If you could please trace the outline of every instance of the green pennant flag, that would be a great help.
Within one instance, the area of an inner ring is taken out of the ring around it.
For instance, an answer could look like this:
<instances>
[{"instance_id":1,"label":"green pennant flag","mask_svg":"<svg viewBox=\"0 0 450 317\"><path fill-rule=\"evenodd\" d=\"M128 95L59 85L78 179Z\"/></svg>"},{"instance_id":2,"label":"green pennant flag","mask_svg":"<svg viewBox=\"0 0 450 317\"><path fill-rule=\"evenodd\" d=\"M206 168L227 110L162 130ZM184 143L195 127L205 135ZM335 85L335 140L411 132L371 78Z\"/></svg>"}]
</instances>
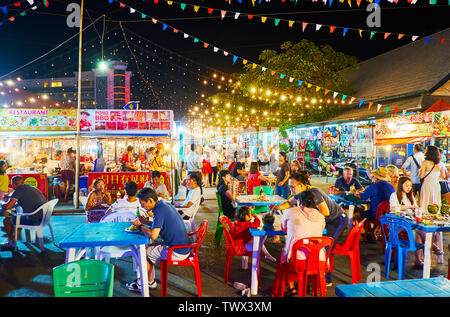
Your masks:
<instances>
[{"instance_id":1,"label":"green pennant flag","mask_svg":"<svg viewBox=\"0 0 450 317\"><path fill-rule=\"evenodd\" d=\"M24 12L21 12L20 14L21 16L25 16L26 14L25 10Z\"/></svg>"},{"instance_id":2,"label":"green pennant flag","mask_svg":"<svg viewBox=\"0 0 450 317\"><path fill-rule=\"evenodd\" d=\"M142 13L141 14L141 18L144 19L148 16Z\"/></svg>"},{"instance_id":3,"label":"green pennant flag","mask_svg":"<svg viewBox=\"0 0 450 317\"><path fill-rule=\"evenodd\" d=\"M184 10L186 6L186 4L182 3L180 3L180 6L183 11L184 11Z\"/></svg>"},{"instance_id":4,"label":"green pennant flag","mask_svg":"<svg viewBox=\"0 0 450 317\"><path fill-rule=\"evenodd\" d=\"M196 43L200 41L196 38L194 38L194 43Z\"/></svg>"},{"instance_id":5,"label":"green pennant flag","mask_svg":"<svg viewBox=\"0 0 450 317\"><path fill-rule=\"evenodd\" d=\"M347 96L348 95L343 95L342 101L344 101Z\"/></svg>"},{"instance_id":6,"label":"green pennant flag","mask_svg":"<svg viewBox=\"0 0 450 317\"><path fill-rule=\"evenodd\" d=\"M435 5L437 1L438 0L430 0L430 4L433 5Z\"/></svg>"},{"instance_id":7,"label":"green pennant flag","mask_svg":"<svg viewBox=\"0 0 450 317\"><path fill-rule=\"evenodd\" d=\"M388 105L386 108L386 114L387 114L390 108Z\"/></svg>"},{"instance_id":8,"label":"green pennant flag","mask_svg":"<svg viewBox=\"0 0 450 317\"><path fill-rule=\"evenodd\" d=\"M274 19L275 23L275 26L279 26L278 25L280 21L280 19Z\"/></svg>"},{"instance_id":9,"label":"green pennant flag","mask_svg":"<svg viewBox=\"0 0 450 317\"><path fill-rule=\"evenodd\" d=\"M376 31L372 31L370 35L370 39L372 39L373 35L377 32Z\"/></svg>"}]
</instances>

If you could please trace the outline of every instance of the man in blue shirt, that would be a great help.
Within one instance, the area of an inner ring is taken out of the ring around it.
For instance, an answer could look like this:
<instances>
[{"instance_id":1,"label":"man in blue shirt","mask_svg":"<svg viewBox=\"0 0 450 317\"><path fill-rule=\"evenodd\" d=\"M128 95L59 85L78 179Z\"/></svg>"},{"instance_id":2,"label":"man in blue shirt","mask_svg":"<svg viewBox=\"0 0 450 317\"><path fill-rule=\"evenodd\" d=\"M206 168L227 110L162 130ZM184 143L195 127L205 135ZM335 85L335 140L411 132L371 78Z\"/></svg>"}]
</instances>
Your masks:
<instances>
[{"instance_id":1,"label":"man in blue shirt","mask_svg":"<svg viewBox=\"0 0 450 317\"><path fill-rule=\"evenodd\" d=\"M336 180L334 186L335 188L334 193L337 194L344 194L345 192L349 192L352 185L354 185L355 189L361 192L364 189L358 180L359 179L353 178L353 169L350 167L345 167L343 170L343 175L337 179Z\"/></svg>"},{"instance_id":2,"label":"man in blue shirt","mask_svg":"<svg viewBox=\"0 0 450 317\"><path fill-rule=\"evenodd\" d=\"M154 267L162 260L167 259L169 247L183 245L190 245L191 242L187 234L186 228L180 215L172 205L160 200L154 190L147 188L143 188L137 195L141 206L149 212L153 212L153 222L150 229L146 227L141 223L142 219L138 219L130 222L153 241L159 237L164 241L160 244L152 245L147 248L148 287L155 289L158 285L154 279ZM190 254L191 248L175 249L172 255L172 260L179 261L185 260ZM140 280L138 279L131 283L127 284L127 288L132 291L141 292Z\"/></svg>"},{"instance_id":3,"label":"man in blue shirt","mask_svg":"<svg viewBox=\"0 0 450 317\"><path fill-rule=\"evenodd\" d=\"M386 168L382 167L378 167L377 169L371 172L372 176L373 184L367 187L364 192L360 193L355 189L353 193L356 197L361 199L366 200L370 199L370 210L360 213L361 219L367 218L367 220L374 220L376 216L377 206L383 201L389 201L391 194L395 192L394 187L386 181L387 176L387 172Z\"/></svg>"}]
</instances>

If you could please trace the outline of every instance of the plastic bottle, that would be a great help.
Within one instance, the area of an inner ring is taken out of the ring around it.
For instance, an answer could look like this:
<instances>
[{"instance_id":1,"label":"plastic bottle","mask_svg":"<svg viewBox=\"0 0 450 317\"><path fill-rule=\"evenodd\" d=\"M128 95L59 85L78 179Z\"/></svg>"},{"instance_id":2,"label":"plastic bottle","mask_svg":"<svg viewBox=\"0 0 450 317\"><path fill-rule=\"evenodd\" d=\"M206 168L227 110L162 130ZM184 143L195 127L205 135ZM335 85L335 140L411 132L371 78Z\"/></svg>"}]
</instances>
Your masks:
<instances>
[{"instance_id":1,"label":"plastic bottle","mask_svg":"<svg viewBox=\"0 0 450 317\"><path fill-rule=\"evenodd\" d=\"M136 217L140 218L139 217L141 216L140 212L140 208L138 207L137 206Z\"/></svg>"},{"instance_id":2,"label":"plastic bottle","mask_svg":"<svg viewBox=\"0 0 450 317\"><path fill-rule=\"evenodd\" d=\"M421 223L422 221L422 210L420 207L416 209L415 214L415 219L417 223Z\"/></svg>"}]
</instances>

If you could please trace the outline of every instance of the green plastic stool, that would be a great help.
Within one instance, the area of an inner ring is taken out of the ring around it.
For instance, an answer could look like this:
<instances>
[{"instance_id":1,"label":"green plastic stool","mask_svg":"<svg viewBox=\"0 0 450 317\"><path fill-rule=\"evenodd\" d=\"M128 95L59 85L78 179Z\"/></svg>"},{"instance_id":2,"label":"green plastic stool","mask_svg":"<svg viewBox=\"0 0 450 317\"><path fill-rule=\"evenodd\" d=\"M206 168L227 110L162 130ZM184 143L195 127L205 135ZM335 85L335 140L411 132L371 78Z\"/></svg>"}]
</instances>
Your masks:
<instances>
[{"instance_id":1,"label":"green plastic stool","mask_svg":"<svg viewBox=\"0 0 450 317\"><path fill-rule=\"evenodd\" d=\"M216 245L219 246L220 244L223 233L223 226L221 222L220 221L220 217L223 216L223 212L221 198L220 194L216 193L216 196L218 204L218 215L216 228L215 237Z\"/></svg>"},{"instance_id":2,"label":"green plastic stool","mask_svg":"<svg viewBox=\"0 0 450 317\"><path fill-rule=\"evenodd\" d=\"M262 187L263 192L265 195L272 196L274 191L272 187L268 186L256 186L258 187L254 187L253 191L254 195L255 195L259 196L260 188ZM255 206L252 212L258 214L268 212L270 211L268 207L266 206Z\"/></svg>"},{"instance_id":3,"label":"green plastic stool","mask_svg":"<svg viewBox=\"0 0 450 317\"><path fill-rule=\"evenodd\" d=\"M90 259L84 259L82 260L70 262L53 268L53 277L54 297L112 297L113 293L114 271L114 265L101 261Z\"/></svg>"}]
</instances>

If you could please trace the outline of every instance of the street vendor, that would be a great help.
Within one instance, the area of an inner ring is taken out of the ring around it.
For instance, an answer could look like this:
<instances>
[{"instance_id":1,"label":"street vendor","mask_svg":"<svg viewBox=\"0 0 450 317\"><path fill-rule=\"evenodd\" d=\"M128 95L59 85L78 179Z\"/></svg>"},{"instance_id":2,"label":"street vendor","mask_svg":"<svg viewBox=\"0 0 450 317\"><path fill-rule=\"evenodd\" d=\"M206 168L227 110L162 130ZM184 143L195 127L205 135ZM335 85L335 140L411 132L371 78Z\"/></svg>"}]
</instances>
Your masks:
<instances>
[{"instance_id":1,"label":"street vendor","mask_svg":"<svg viewBox=\"0 0 450 317\"><path fill-rule=\"evenodd\" d=\"M121 159L122 167L122 171L133 171L131 172L137 171L137 166L136 168L133 156L133 146L129 145L127 148L127 153L124 154Z\"/></svg>"}]
</instances>

